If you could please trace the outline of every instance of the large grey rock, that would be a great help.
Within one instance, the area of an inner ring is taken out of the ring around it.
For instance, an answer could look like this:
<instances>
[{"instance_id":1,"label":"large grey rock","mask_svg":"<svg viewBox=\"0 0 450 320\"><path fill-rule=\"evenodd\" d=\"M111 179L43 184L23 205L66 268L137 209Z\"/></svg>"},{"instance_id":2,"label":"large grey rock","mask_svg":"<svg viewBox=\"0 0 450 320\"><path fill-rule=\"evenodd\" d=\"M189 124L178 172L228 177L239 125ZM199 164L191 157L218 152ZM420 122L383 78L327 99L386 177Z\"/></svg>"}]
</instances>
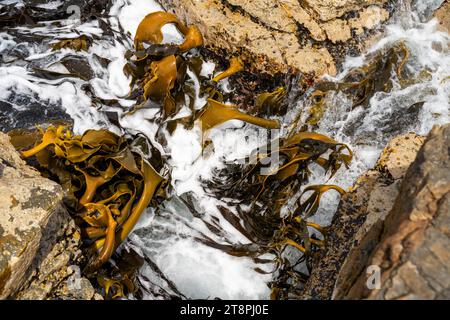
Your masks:
<instances>
[{"instance_id":1,"label":"large grey rock","mask_svg":"<svg viewBox=\"0 0 450 320\"><path fill-rule=\"evenodd\" d=\"M357 49L360 42L357 38L374 29L389 18L390 14L383 6L388 0L320 0L276 0L209 0L203 1L181 0L157 0L165 9L174 13L187 23L198 25L204 37L206 47L221 54L224 50L231 54L239 54L246 63L249 71L263 71L271 74L291 70L318 76L325 74L335 75L337 71L336 59L345 56L351 48Z\"/></svg>"},{"instance_id":2,"label":"large grey rock","mask_svg":"<svg viewBox=\"0 0 450 320\"><path fill-rule=\"evenodd\" d=\"M67 284L67 280L73 273L71 265L79 263L82 258L80 247L80 236L77 228L62 204L63 192L61 186L54 182L42 177L37 171L30 167L23 161L10 143L7 135L0 133L0 299L10 298L25 299L77 298L90 299L95 295L92 286L82 291L83 287L64 289Z\"/></svg>"}]
</instances>

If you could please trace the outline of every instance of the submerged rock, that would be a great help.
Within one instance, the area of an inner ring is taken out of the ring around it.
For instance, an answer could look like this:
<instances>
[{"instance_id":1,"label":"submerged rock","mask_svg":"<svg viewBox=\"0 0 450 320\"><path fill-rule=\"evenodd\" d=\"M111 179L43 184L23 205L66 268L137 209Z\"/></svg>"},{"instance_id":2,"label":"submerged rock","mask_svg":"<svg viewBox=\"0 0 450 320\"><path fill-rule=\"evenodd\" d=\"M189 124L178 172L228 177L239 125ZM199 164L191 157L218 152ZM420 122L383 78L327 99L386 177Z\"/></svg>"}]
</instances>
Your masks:
<instances>
[{"instance_id":1,"label":"submerged rock","mask_svg":"<svg viewBox=\"0 0 450 320\"><path fill-rule=\"evenodd\" d=\"M304 299L430 299L449 298L450 260L447 249L450 244L449 235L450 173L450 124L440 127L435 127L426 139L411 133L394 138L384 150L374 169L367 172L359 178L352 190L342 198L329 233L328 246L321 259L315 266L303 293ZM369 276L375 271L380 271L379 289L368 289Z\"/></svg>"},{"instance_id":2,"label":"submerged rock","mask_svg":"<svg viewBox=\"0 0 450 320\"><path fill-rule=\"evenodd\" d=\"M324 74L336 74L336 60L341 58L359 45L355 37L364 35L389 19L390 13L385 7L388 0L357 0L323 1L307 0L303 1L283 0L276 1L260 0L245 1L227 0L192 1L178 0L158 0L166 10L173 12L188 24L194 24L198 26L204 37L206 47L217 52L227 51L232 54L239 54L248 64L252 71L263 71L271 74L291 70L320 76Z\"/></svg>"},{"instance_id":3,"label":"submerged rock","mask_svg":"<svg viewBox=\"0 0 450 320\"><path fill-rule=\"evenodd\" d=\"M66 281L75 273L73 265L80 263L83 258L80 248L80 236L77 228L62 204L63 192L61 186L54 182L40 176L38 172L30 167L23 161L10 143L7 135L0 133L0 299L10 298L21 299L90 299L94 297L95 292L89 281L80 277L76 285L71 285Z\"/></svg>"}]
</instances>

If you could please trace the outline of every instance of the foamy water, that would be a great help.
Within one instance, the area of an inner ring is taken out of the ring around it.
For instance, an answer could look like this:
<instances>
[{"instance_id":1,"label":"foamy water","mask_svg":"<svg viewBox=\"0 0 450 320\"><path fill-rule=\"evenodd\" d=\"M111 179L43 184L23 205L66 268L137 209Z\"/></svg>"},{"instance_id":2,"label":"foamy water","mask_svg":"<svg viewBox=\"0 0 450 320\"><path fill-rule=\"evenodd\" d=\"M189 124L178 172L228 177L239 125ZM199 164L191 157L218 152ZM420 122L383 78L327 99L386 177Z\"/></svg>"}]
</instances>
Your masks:
<instances>
[{"instance_id":1,"label":"foamy water","mask_svg":"<svg viewBox=\"0 0 450 320\"><path fill-rule=\"evenodd\" d=\"M142 133L160 150L171 173L172 195L158 208L148 208L138 223L127 244L142 253L158 267L184 297L196 298L249 299L269 298L270 290L267 284L273 276L260 273L254 269L273 270L272 264L258 264L248 257L235 257L195 241L196 237L205 236L220 244L250 244L249 240L225 220L219 210L220 206L228 207L233 199L219 199L207 194L200 180L211 180L214 169L223 168L227 162L243 158L261 144L261 132L256 127L237 121L230 121L212 130L209 135L214 145L214 152L202 154L200 128L187 130L179 126L173 135L166 134L167 145L161 145L155 135L160 126L152 121L156 115L155 109L142 110L120 119L121 129L112 124L104 114L92 106L91 99L81 88L86 81L76 78L53 80L44 80L31 75L30 66L61 68L54 63L72 51L65 49L54 53L46 44L54 39L46 39L40 43L30 43L23 48L17 35L38 34L60 38L73 37L82 34L98 36L87 53L82 53L93 68L95 75L89 82L98 97L106 99L118 99L123 107L131 106L135 102L120 98L128 94L130 79L123 74L126 50L131 48L134 34L138 24L146 14L162 9L154 0L118 0L111 9L108 24L117 31L120 25L128 35L126 41L105 36L97 22L57 26L44 23L33 29L19 28L0 33L0 53L2 57L0 69L0 101L8 102L14 112L22 112L28 107L18 98L29 97L45 106L45 110L61 108L74 120L74 130L79 133L92 128L107 128L117 133ZM353 149L355 156L349 170L341 170L328 182L319 171L314 175L309 184L332 183L348 189L360 174L373 166L386 142L397 134L412 131L425 135L433 125L449 122L450 78L450 36L437 30L435 20L423 23L420 19L430 7L437 7L437 1L422 1L413 13L406 13L393 24L386 27L384 36L361 56L347 58L342 72L329 80L340 81L352 68L364 65L370 54L403 42L409 50L411 55L405 68L416 76L425 70L431 75L407 87L395 85L391 92L374 94L367 108L358 107L351 110L349 101L342 95L333 96L332 107L328 108L316 131L346 143ZM313 219L323 224L329 224L338 202L337 196L331 192L325 195L319 212ZM398 124L391 119L411 105L423 102L417 118L403 126L390 130ZM147 264L141 271L141 283L145 286L149 279L165 290L170 291ZM172 25L163 28L165 42L180 42L183 38ZM286 124L303 107L305 102L300 99L282 121ZM202 75L211 75L218 72L211 61L203 65ZM107 68L102 68L94 58L94 54L111 61ZM122 115L124 109L102 106L102 111L114 111ZM192 71L187 74L197 86L197 95L199 94L198 81ZM195 109L201 108L205 101L197 96ZM24 59L17 59L13 52L24 51ZM184 107L176 117L180 117L191 111ZM212 232L208 225L220 227L220 233ZM144 298L156 298L149 293Z\"/></svg>"}]
</instances>

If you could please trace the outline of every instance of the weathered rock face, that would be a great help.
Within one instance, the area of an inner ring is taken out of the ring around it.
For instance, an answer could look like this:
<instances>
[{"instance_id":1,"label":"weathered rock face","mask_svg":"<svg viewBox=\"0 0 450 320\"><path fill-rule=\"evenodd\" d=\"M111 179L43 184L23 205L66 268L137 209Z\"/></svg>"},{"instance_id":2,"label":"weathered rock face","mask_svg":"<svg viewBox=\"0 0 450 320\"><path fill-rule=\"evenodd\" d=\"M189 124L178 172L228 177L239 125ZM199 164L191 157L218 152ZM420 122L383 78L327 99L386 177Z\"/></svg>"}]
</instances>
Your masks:
<instances>
[{"instance_id":1,"label":"weathered rock face","mask_svg":"<svg viewBox=\"0 0 450 320\"><path fill-rule=\"evenodd\" d=\"M359 179L352 191L343 197L330 229L328 247L314 269L304 291L303 299L429 299L450 298L450 255L448 249L450 245L450 169L450 125L435 127L424 142L424 138L410 133L393 139L385 149L374 170L370 170ZM373 270L380 270L380 289L369 289L367 283L369 276L373 276ZM369 266L375 267L369 270Z\"/></svg>"},{"instance_id":2,"label":"weathered rock face","mask_svg":"<svg viewBox=\"0 0 450 320\"><path fill-rule=\"evenodd\" d=\"M336 58L343 57L352 47L356 48L357 44L356 36L363 35L366 31L374 28L389 18L389 12L383 7L388 0L341 0L337 1L297 0L211 0L203 1L181 0L158 0L165 9L174 13L187 23L197 25L203 34L206 46L216 52L226 51L232 54L239 54L243 60L247 62L250 71L263 71L271 74L291 70L318 76L336 73Z\"/></svg>"},{"instance_id":3,"label":"weathered rock face","mask_svg":"<svg viewBox=\"0 0 450 320\"><path fill-rule=\"evenodd\" d=\"M441 6L438 10L435 11L434 16L439 22L439 30L444 31L450 33L450 1L446 0Z\"/></svg>"},{"instance_id":4,"label":"weathered rock face","mask_svg":"<svg viewBox=\"0 0 450 320\"><path fill-rule=\"evenodd\" d=\"M76 298L91 299L94 295L94 290L89 283L89 288L73 287L67 289L67 279L74 273L69 266L80 261L81 255L78 229L64 208L61 203L63 195L62 189L58 184L40 176L37 171L26 165L10 143L7 135L0 133L0 299L10 298L25 299Z\"/></svg>"},{"instance_id":5,"label":"weathered rock face","mask_svg":"<svg viewBox=\"0 0 450 320\"><path fill-rule=\"evenodd\" d=\"M368 290L366 284L366 275L362 273L346 294L346 298L391 299L450 299L450 293L450 145L450 124L442 127L434 127L418 154L416 159L407 172L401 186L399 194L389 215L383 223L383 233L379 243L371 255L368 264L381 267L381 289Z\"/></svg>"},{"instance_id":6,"label":"weathered rock face","mask_svg":"<svg viewBox=\"0 0 450 320\"><path fill-rule=\"evenodd\" d=\"M331 228L328 233L327 249L315 266L303 293L303 299L340 299L359 274L364 271L372 251L377 244L382 231L383 221L391 210L400 188L401 182L409 166L414 160L423 142L424 138L411 133L394 138L383 151L374 169L367 172L359 178L352 190L342 197L337 213L334 217Z\"/></svg>"}]
</instances>

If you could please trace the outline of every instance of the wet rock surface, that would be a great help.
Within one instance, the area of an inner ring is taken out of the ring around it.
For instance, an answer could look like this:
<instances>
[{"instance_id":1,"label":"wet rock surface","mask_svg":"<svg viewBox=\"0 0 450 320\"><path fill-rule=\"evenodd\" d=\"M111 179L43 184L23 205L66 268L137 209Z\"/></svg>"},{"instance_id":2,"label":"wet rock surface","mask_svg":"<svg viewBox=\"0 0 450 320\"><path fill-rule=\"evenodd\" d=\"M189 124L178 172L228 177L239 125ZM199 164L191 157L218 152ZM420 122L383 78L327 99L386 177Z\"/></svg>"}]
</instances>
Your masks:
<instances>
[{"instance_id":1,"label":"wet rock surface","mask_svg":"<svg viewBox=\"0 0 450 320\"><path fill-rule=\"evenodd\" d=\"M448 226L449 222L450 179L449 175L450 161L450 125L440 126L436 126L426 139L414 134L403 135L392 140L384 150L374 169L361 176L351 192L343 197L329 233L328 247L322 258L315 267L303 293L303 299L435 299L449 298L450 258L447 249L450 243ZM380 268L380 289L368 289L367 282L371 274L368 270L368 266L375 266L374 270Z\"/></svg>"},{"instance_id":2,"label":"wet rock surface","mask_svg":"<svg viewBox=\"0 0 450 320\"><path fill-rule=\"evenodd\" d=\"M0 133L0 299L10 298L23 299L90 299L94 297L94 290L91 285L86 283L87 279L80 279L77 283L85 284L77 287L68 285L67 279L75 274L71 265L75 265L82 260L79 231L61 203L63 192L61 187L54 182L40 176L38 172L30 167L23 161L10 143L7 135Z\"/></svg>"},{"instance_id":3,"label":"wet rock surface","mask_svg":"<svg viewBox=\"0 0 450 320\"><path fill-rule=\"evenodd\" d=\"M337 61L353 50L357 50L359 44L355 37L362 36L389 19L390 14L386 7L388 0L378 0L359 1L351 0L329 1L316 1L310 0L298 1L288 0L270 1L266 0L248 1L222 0L199 1L179 0L158 0L166 10L173 12L189 24L194 24L199 27L204 37L206 47L214 51L238 54L247 62L249 69L271 73L284 72L291 70L320 76L324 74L336 75Z\"/></svg>"},{"instance_id":4,"label":"wet rock surface","mask_svg":"<svg viewBox=\"0 0 450 320\"><path fill-rule=\"evenodd\" d=\"M63 121L72 122L70 116L61 108L63 107L54 104L52 105L45 101L41 101L35 97L22 94L18 94L13 92L8 99L8 101L4 101L0 100L0 131L6 132L14 129L25 128L34 128L37 121L41 124L44 122ZM21 108L20 105L26 105L28 108Z\"/></svg>"}]
</instances>

